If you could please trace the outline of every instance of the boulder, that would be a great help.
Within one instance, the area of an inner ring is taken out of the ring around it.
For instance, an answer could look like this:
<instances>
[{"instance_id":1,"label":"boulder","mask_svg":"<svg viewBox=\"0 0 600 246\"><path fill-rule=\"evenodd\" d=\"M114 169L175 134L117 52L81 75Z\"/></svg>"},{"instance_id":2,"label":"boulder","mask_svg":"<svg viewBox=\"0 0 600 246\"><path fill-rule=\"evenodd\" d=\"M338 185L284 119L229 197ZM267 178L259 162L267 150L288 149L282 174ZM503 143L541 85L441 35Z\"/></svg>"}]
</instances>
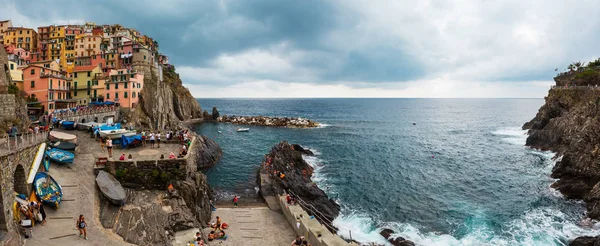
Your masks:
<instances>
[{"instance_id":1,"label":"boulder","mask_svg":"<svg viewBox=\"0 0 600 246\"><path fill-rule=\"evenodd\" d=\"M212 112L212 120L216 120L218 119L220 115L216 107L213 107Z\"/></svg>"},{"instance_id":2,"label":"boulder","mask_svg":"<svg viewBox=\"0 0 600 246\"><path fill-rule=\"evenodd\" d=\"M579 237L575 239L569 243L569 246L600 246L600 236L593 237L587 236L583 236L585 237Z\"/></svg>"},{"instance_id":3,"label":"boulder","mask_svg":"<svg viewBox=\"0 0 600 246\"><path fill-rule=\"evenodd\" d=\"M413 246L415 245L413 241L407 240L402 237L397 237L395 238L391 235L395 232L393 230L389 229L386 228L381 231L380 234L381 235L393 245L396 246Z\"/></svg>"}]
</instances>

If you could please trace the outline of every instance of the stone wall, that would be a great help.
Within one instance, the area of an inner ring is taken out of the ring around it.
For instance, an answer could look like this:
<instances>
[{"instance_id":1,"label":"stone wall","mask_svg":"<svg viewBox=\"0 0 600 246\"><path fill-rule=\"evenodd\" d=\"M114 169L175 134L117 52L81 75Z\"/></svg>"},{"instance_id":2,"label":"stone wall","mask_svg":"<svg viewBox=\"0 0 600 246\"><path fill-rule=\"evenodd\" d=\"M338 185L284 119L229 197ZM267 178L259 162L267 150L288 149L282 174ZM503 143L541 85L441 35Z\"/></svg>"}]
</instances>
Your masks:
<instances>
[{"instance_id":1,"label":"stone wall","mask_svg":"<svg viewBox=\"0 0 600 246\"><path fill-rule=\"evenodd\" d=\"M108 161L105 167L106 171L114 175L117 179L121 181L123 186L138 189L163 189L172 182L179 180L185 180L188 173L197 172L196 162L197 156L196 151L188 151L188 154L183 158L155 160L112 161ZM189 149L192 150L195 148L196 139L195 136Z\"/></svg>"},{"instance_id":2,"label":"stone wall","mask_svg":"<svg viewBox=\"0 0 600 246\"><path fill-rule=\"evenodd\" d=\"M2 156L0 158L0 186L2 193L1 199L2 213L0 213L0 230L13 231L17 229L14 223L13 206L15 199L14 191L28 195L31 191L31 185L27 185L26 179L31 167L32 161L34 159L40 145L35 145L11 154Z\"/></svg>"},{"instance_id":3,"label":"stone wall","mask_svg":"<svg viewBox=\"0 0 600 246\"><path fill-rule=\"evenodd\" d=\"M0 105L0 118L14 118L16 109L15 95L13 94L0 94Z\"/></svg>"},{"instance_id":4,"label":"stone wall","mask_svg":"<svg viewBox=\"0 0 600 246\"><path fill-rule=\"evenodd\" d=\"M11 82L10 69L9 71L8 64L8 57L5 51L5 49L0 49L0 94L4 94L8 93L8 87Z\"/></svg>"},{"instance_id":5,"label":"stone wall","mask_svg":"<svg viewBox=\"0 0 600 246\"><path fill-rule=\"evenodd\" d=\"M114 110L116 111L112 111L99 113L86 114L69 116L62 116L61 118L68 121L73 121L77 123L78 123L93 122L91 121L102 123L104 122L106 118L110 117L114 117L114 122L118 121L120 115L120 111L118 110Z\"/></svg>"}]
</instances>

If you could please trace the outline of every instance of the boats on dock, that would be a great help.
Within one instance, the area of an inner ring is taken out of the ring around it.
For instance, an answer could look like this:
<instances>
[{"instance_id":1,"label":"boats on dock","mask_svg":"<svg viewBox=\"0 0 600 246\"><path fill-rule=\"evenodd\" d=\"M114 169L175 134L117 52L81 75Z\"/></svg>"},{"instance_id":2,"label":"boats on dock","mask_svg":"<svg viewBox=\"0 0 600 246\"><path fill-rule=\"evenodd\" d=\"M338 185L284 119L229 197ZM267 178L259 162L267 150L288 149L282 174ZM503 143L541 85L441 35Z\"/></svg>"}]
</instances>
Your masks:
<instances>
[{"instance_id":1,"label":"boats on dock","mask_svg":"<svg viewBox=\"0 0 600 246\"><path fill-rule=\"evenodd\" d=\"M62 188L55 179L45 172L40 172L36 174L35 179L33 183L35 192L38 199L43 203L51 206L55 208L58 208L63 196Z\"/></svg>"},{"instance_id":2,"label":"boats on dock","mask_svg":"<svg viewBox=\"0 0 600 246\"><path fill-rule=\"evenodd\" d=\"M251 129L247 128L239 128L235 131L240 132L247 132Z\"/></svg>"},{"instance_id":3,"label":"boats on dock","mask_svg":"<svg viewBox=\"0 0 600 246\"><path fill-rule=\"evenodd\" d=\"M119 182L114 176L107 172L100 170L96 178L96 182L102 194L114 204L122 206L124 205L127 197L127 195L124 189Z\"/></svg>"},{"instance_id":4,"label":"boats on dock","mask_svg":"<svg viewBox=\"0 0 600 246\"><path fill-rule=\"evenodd\" d=\"M55 162L60 163L68 164L73 162L74 158L74 154L68 151L56 148L51 148L51 147L46 150L45 154L50 158L50 160Z\"/></svg>"},{"instance_id":5,"label":"boats on dock","mask_svg":"<svg viewBox=\"0 0 600 246\"><path fill-rule=\"evenodd\" d=\"M119 139L123 136L129 137L137 134L135 131L132 131L124 129L117 129L113 130L103 130L99 131L100 138L101 137L103 137L113 139Z\"/></svg>"}]
</instances>

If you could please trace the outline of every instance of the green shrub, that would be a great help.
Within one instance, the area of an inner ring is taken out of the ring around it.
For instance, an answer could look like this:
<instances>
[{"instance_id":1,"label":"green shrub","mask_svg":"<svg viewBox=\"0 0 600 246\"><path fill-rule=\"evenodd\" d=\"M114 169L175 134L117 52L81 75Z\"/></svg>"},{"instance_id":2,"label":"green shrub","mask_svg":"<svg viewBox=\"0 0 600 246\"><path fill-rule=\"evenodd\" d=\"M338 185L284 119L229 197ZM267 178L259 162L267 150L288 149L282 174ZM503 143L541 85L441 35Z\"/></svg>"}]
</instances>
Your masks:
<instances>
[{"instance_id":1,"label":"green shrub","mask_svg":"<svg viewBox=\"0 0 600 246\"><path fill-rule=\"evenodd\" d=\"M598 78L599 74L598 71L596 71L591 69L587 69L582 72L576 75L575 78L576 79L582 79L586 80L591 79Z\"/></svg>"}]
</instances>

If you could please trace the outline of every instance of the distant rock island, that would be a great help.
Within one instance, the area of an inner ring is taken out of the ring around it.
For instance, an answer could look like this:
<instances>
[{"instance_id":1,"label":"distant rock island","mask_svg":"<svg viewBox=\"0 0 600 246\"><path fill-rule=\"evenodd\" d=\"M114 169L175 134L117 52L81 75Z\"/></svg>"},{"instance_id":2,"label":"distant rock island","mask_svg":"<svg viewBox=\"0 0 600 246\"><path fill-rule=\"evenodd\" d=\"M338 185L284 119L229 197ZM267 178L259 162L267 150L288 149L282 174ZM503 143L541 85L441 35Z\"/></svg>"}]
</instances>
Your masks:
<instances>
[{"instance_id":1,"label":"distant rock island","mask_svg":"<svg viewBox=\"0 0 600 246\"><path fill-rule=\"evenodd\" d=\"M581 61L571 64L568 71L560 74L554 78L556 85L550 90L543 106L532 120L524 124L523 129L529 131L526 145L537 149L554 151L559 158L552 171L552 177L558 179L552 186L563 194L567 198L585 200L587 211L586 217L596 220L600 219L600 167L599 163L600 151L600 88L600 59L589 63L586 67ZM600 238L581 237L570 243L574 245L600 245Z\"/></svg>"}]
</instances>

